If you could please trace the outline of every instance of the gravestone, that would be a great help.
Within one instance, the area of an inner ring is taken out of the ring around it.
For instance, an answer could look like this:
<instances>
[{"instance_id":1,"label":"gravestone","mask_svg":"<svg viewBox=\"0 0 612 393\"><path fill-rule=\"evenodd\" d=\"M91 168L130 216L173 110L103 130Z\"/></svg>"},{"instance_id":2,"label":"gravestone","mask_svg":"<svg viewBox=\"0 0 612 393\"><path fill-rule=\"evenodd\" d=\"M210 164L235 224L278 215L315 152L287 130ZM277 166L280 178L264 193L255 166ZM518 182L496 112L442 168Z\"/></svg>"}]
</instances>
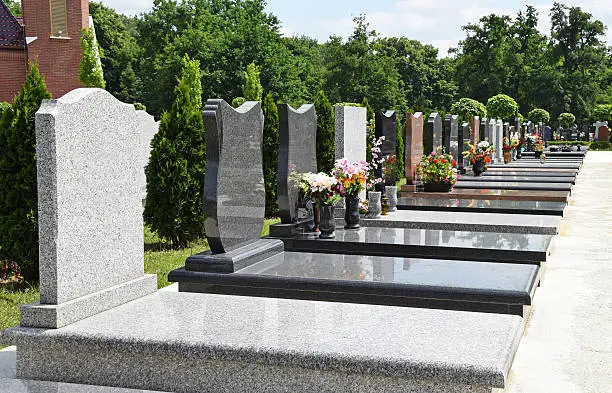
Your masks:
<instances>
[{"instance_id":1,"label":"gravestone","mask_svg":"<svg viewBox=\"0 0 612 393\"><path fill-rule=\"evenodd\" d=\"M468 143L470 143L470 128L468 122L463 122L458 131L459 149L460 152L466 151L468 148ZM467 158L462 155L459 158L458 163L459 169L461 173L465 173L466 170L470 165Z\"/></svg>"},{"instance_id":2,"label":"gravestone","mask_svg":"<svg viewBox=\"0 0 612 393\"><path fill-rule=\"evenodd\" d=\"M459 132L458 115L445 115L445 135L444 140L448 139L448 144L445 140L445 148L453 157L458 163L459 159L459 155L462 153L459 149Z\"/></svg>"},{"instance_id":3,"label":"gravestone","mask_svg":"<svg viewBox=\"0 0 612 393\"><path fill-rule=\"evenodd\" d=\"M36 114L40 279L40 301L21 308L21 325L26 327L59 328L154 292L157 287L157 275L144 275L142 196L144 152L148 152L150 134L144 134L155 123L152 117L144 113L137 113L133 106L119 102L109 93L100 89L77 89L56 100L45 100Z\"/></svg>"},{"instance_id":4,"label":"gravestone","mask_svg":"<svg viewBox=\"0 0 612 393\"><path fill-rule=\"evenodd\" d=\"M597 138L599 142L607 142L610 140L610 136L609 129L607 125L604 125L598 128Z\"/></svg>"},{"instance_id":5,"label":"gravestone","mask_svg":"<svg viewBox=\"0 0 612 393\"><path fill-rule=\"evenodd\" d=\"M543 127L543 140L546 142L553 140L554 137L552 128L549 126L547 125Z\"/></svg>"},{"instance_id":6,"label":"gravestone","mask_svg":"<svg viewBox=\"0 0 612 393\"><path fill-rule=\"evenodd\" d=\"M317 116L313 105L303 105L297 110L286 104L278 104L279 120L279 148L278 171L278 185L277 190L278 194L279 214L282 224L296 224L300 220L312 221L312 214L311 210L299 208L299 193L296 181L298 176L305 173L317 171L316 144L317 122Z\"/></svg>"},{"instance_id":7,"label":"gravestone","mask_svg":"<svg viewBox=\"0 0 612 393\"><path fill-rule=\"evenodd\" d=\"M396 138L397 116L395 111L391 110L382 113L376 113L375 120L375 135L377 139L384 135L385 139L380 147L382 156L395 155L396 153L396 144L397 146Z\"/></svg>"},{"instance_id":8,"label":"gravestone","mask_svg":"<svg viewBox=\"0 0 612 393\"><path fill-rule=\"evenodd\" d=\"M141 179L141 186L142 204L144 209L146 196L146 177L144 169L148 164L152 147L152 141L159 129L159 122L156 122L154 118L145 111L137 110L136 113L140 130L137 135L141 138L140 145L143 147L139 151L140 164L143 169Z\"/></svg>"},{"instance_id":9,"label":"gravestone","mask_svg":"<svg viewBox=\"0 0 612 393\"><path fill-rule=\"evenodd\" d=\"M361 160L366 160L366 151L367 147L366 140L367 113L366 108L351 106L335 106L335 160L345 158L353 162L358 162Z\"/></svg>"},{"instance_id":10,"label":"gravestone","mask_svg":"<svg viewBox=\"0 0 612 393\"><path fill-rule=\"evenodd\" d=\"M470 139L471 143L475 146L479 143L480 131L479 132L480 124L479 118L478 116L474 116L470 121Z\"/></svg>"},{"instance_id":11,"label":"gravestone","mask_svg":"<svg viewBox=\"0 0 612 393\"><path fill-rule=\"evenodd\" d=\"M416 169L423 156L423 117L421 111L413 114L407 113L406 117L405 138L405 165L406 185L402 187L402 191L415 191L416 185Z\"/></svg>"},{"instance_id":12,"label":"gravestone","mask_svg":"<svg viewBox=\"0 0 612 393\"><path fill-rule=\"evenodd\" d=\"M504 122L506 123L503 123L503 134L505 138L511 139L510 129L510 125L508 122Z\"/></svg>"},{"instance_id":13,"label":"gravestone","mask_svg":"<svg viewBox=\"0 0 612 393\"><path fill-rule=\"evenodd\" d=\"M488 123L488 119L486 118L482 118L480 124L480 129L479 127L480 132L479 139L482 140L489 140L489 138L487 134Z\"/></svg>"},{"instance_id":14,"label":"gravestone","mask_svg":"<svg viewBox=\"0 0 612 393\"><path fill-rule=\"evenodd\" d=\"M430 114L430 115L425 126L424 137L423 135L424 143L424 154L429 154L436 149L442 145L442 121L441 117L438 112L434 112Z\"/></svg>"},{"instance_id":15,"label":"gravestone","mask_svg":"<svg viewBox=\"0 0 612 393\"><path fill-rule=\"evenodd\" d=\"M518 135L519 138L521 138L525 136L524 132L522 130L521 124L521 120L519 117L515 117L514 120L514 130Z\"/></svg>"},{"instance_id":16,"label":"gravestone","mask_svg":"<svg viewBox=\"0 0 612 393\"><path fill-rule=\"evenodd\" d=\"M502 120L497 120L495 127L495 154L494 152L495 159L495 163L503 163L503 148L504 126Z\"/></svg>"}]
</instances>

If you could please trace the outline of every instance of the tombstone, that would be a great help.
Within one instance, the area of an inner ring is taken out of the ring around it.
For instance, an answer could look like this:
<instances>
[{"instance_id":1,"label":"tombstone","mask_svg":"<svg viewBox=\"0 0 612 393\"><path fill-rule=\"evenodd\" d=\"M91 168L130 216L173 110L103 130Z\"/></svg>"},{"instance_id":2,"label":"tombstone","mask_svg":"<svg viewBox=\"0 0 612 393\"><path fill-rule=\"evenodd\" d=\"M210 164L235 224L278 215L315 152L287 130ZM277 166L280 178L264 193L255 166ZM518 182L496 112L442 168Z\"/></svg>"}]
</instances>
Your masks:
<instances>
[{"instance_id":1,"label":"tombstone","mask_svg":"<svg viewBox=\"0 0 612 393\"><path fill-rule=\"evenodd\" d=\"M480 131L479 132L480 124L479 118L478 116L474 116L470 121L470 139L471 143L475 146L479 143Z\"/></svg>"},{"instance_id":2,"label":"tombstone","mask_svg":"<svg viewBox=\"0 0 612 393\"><path fill-rule=\"evenodd\" d=\"M423 156L423 134L423 117L421 112L414 113L416 114L406 113L405 140L405 165L406 185L402 187L402 191L415 191L416 185L416 168L421 161Z\"/></svg>"},{"instance_id":3,"label":"tombstone","mask_svg":"<svg viewBox=\"0 0 612 393\"><path fill-rule=\"evenodd\" d=\"M597 134L597 140L600 142L607 142L610 140L610 136L609 129L607 125L602 125L604 126L599 127Z\"/></svg>"},{"instance_id":4,"label":"tombstone","mask_svg":"<svg viewBox=\"0 0 612 393\"><path fill-rule=\"evenodd\" d=\"M489 140L487 135L487 131L488 123L487 118L482 118L480 122L479 132L480 130L479 136L479 140Z\"/></svg>"},{"instance_id":5,"label":"tombstone","mask_svg":"<svg viewBox=\"0 0 612 393\"><path fill-rule=\"evenodd\" d=\"M142 201L143 163L144 152L148 152L147 135L142 134L154 121L152 117L143 113L137 113L133 106L119 102L109 93L100 89L77 89L56 100L44 100L35 117L36 127L40 271L40 301L21 308L21 327L59 328L154 292L157 288L157 275L144 275L144 267Z\"/></svg>"},{"instance_id":6,"label":"tombstone","mask_svg":"<svg viewBox=\"0 0 612 393\"><path fill-rule=\"evenodd\" d=\"M397 116L395 111L391 110L384 113L376 113L375 120L375 136L377 139L384 136L385 139L380 147L382 157L386 157L392 155L396 155L397 151L397 139L396 135L397 131ZM385 179L385 183L378 184L378 189L384 192L384 185L395 185L395 175L393 178ZM383 169L381 164L376 170L375 176L378 178L383 178Z\"/></svg>"},{"instance_id":7,"label":"tombstone","mask_svg":"<svg viewBox=\"0 0 612 393\"><path fill-rule=\"evenodd\" d=\"M495 127L495 136L496 134L495 143L495 152L494 154L496 163L500 163L503 162L503 145L504 129L504 125L502 120L497 120Z\"/></svg>"},{"instance_id":8,"label":"tombstone","mask_svg":"<svg viewBox=\"0 0 612 393\"><path fill-rule=\"evenodd\" d=\"M459 161L459 155L462 153L459 149L459 134L458 115L446 115L444 123L444 144L446 151L450 153L456 161Z\"/></svg>"},{"instance_id":9,"label":"tombstone","mask_svg":"<svg viewBox=\"0 0 612 393\"><path fill-rule=\"evenodd\" d=\"M554 139L553 132L552 128L549 126L547 125L543 127L543 139L545 143Z\"/></svg>"},{"instance_id":10,"label":"tombstone","mask_svg":"<svg viewBox=\"0 0 612 393\"><path fill-rule=\"evenodd\" d=\"M366 151L367 147L366 142L367 113L366 108L351 106L335 106L335 159L345 158L353 162L357 162L361 160L366 160Z\"/></svg>"},{"instance_id":11,"label":"tombstone","mask_svg":"<svg viewBox=\"0 0 612 393\"><path fill-rule=\"evenodd\" d=\"M491 147L493 148L494 152L491 156L492 161L495 162L496 160L496 154L495 150L497 150L497 141L499 136L498 136L496 131L497 123L495 119L489 119L488 123L489 141Z\"/></svg>"},{"instance_id":12,"label":"tombstone","mask_svg":"<svg viewBox=\"0 0 612 393\"><path fill-rule=\"evenodd\" d=\"M508 122L504 122L506 123L503 123L503 134L505 138L511 139L510 130L510 126Z\"/></svg>"},{"instance_id":13,"label":"tombstone","mask_svg":"<svg viewBox=\"0 0 612 393\"><path fill-rule=\"evenodd\" d=\"M286 104L278 104L279 120L279 147L278 170L278 184L277 188L279 209L279 214L282 224L295 224L299 221L312 221L313 217L310 209L299 208L299 193L296 181L300 174L317 171L316 143L317 123L317 116L313 105L303 105L297 110Z\"/></svg>"},{"instance_id":14,"label":"tombstone","mask_svg":"<svg viewBox=\"0 0 612 393\"><path fill-rule=\"evenodd\" d=\"M154 118L145 111L137 109L136 114L140 131L138 134L141 139L140 143L144 148L139 150L139 155L140 165L143 169L141 176L141 186L142 204L144 209L146 197L146 177L144 169L148 164L152 147L152 141L159 129L159 122L156 122Z\"/></svg>"},{"instance_id":15,"label":"tombstone","mask_svg":"<svg viewBox=\"0 0 612 393\"><path fill-rule=\"evenodd\" d=\"M470 143L470 127L468 122L464 122L459 128L458 133L459 147L459 151L464 152L468 147L468 143ZM461 173L465 173L466 169L468 168L470 163L468 161L462 154L459 158L458 163L459 169Z\"/></svg>"},{"instance_id":16,"label":"tombstone","mask_svg":"<svg viewBox=\"0 0 612 393\"><path fill-rule=\"evenodd\" d=\"M518 133L518 137L520 138L524 138L525 136L525 134L522 129L521 124L521 119L520 117L516 117L515 116L514 121L515 132Z\"/></svg>"},{"instance_id":17,"label":"tombstone","mask_svg":"<svg viewBox=\"0 0 612 393\"><path fill-rule=\"evenodd\" d=\"M423 138L424 142L424 154L429 154L433 151L435 151L438 147L442 146L442 121L441 116L436 112L432 112L429 117L426 124Z\"/></svg>"}]
</instances>

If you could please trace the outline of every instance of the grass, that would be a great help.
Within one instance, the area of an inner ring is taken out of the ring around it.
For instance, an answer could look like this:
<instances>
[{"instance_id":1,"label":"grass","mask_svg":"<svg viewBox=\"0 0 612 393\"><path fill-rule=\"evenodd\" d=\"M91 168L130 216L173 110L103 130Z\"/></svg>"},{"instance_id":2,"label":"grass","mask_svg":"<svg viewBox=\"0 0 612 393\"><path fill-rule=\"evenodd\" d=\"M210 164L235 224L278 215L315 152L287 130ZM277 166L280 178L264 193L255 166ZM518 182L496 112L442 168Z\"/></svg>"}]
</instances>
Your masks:
<instances>
[{"instance_id":1,"label":"grass","mask_svg":"<svg viewBox=\"0 0 612 393\"><path fill-rule=\"evenodd\" d=\"M152 232L149 228L145 228L144 236L145 240L144 271L148 274L156 274L158 279L158 288L162 288L170 284L167 280L168 274L171 270L184 266L186 258L196 253L202 252L209 249L207 241L204 239L192 243L188 248L177 250L171 249L168 243L159 238L156 233ZM0 288L0 332L5 329L19 324L19 310L20 306L36 301L40 296L38 287L30 286L23 288L14 287ZM268 236L270 225L277 223L279 219L269 219L265 221L261 236ZM0 344L0 349L4 348Z\"/></svg>"}]
</instances>

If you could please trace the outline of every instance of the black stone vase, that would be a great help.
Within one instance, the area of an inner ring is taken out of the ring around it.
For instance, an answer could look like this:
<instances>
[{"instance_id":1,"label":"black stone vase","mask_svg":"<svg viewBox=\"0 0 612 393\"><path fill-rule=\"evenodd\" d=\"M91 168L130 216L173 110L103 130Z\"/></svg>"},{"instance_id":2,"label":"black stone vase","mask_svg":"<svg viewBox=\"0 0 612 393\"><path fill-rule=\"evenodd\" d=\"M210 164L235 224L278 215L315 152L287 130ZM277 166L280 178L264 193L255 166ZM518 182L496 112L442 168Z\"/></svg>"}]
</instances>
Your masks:
<instances>
[{"instance_id":1,"label":"black stone vase","mask_svg":"<svg viewBox=\"0 0 612 393\"><path fill-rule=\"evenodd\" d=\"M516 159L521 159L522 157L522 147L518 147L517 150Z\"/></svg>"},{"instance_id":2,"label":"black stone vase","mask_svg":"<svg viewBox=\"0 0 612 393\"><path fill-rule=\"evenodd\" d=\"M484 171L484 162L482 161L476 161L473 165L473 170L474 176L481 176Z\"/></svg>"},{"instance_id":3,"label":"black stone vase","mask_svg":"<svg viewBox=\"0 0 612 393\"><path fill-rule=\"evenodd\" d=\"M335 238L335 227L334 206L320 206L320 222L319 226L320 232L319 238L324 239L331 239Z\"/></svg>"},{"instance_id":4,"label":"black stone vase","mask_svg":"<svg viewBox=\"0 0 612 393\"><path fill-rule=\"evenodd\" d=\"M360 228L359 204L360 200L358 196L354 197L347 196L345 199L345 224L344 229L356 229Z\"/></svg>"}]
</instances>

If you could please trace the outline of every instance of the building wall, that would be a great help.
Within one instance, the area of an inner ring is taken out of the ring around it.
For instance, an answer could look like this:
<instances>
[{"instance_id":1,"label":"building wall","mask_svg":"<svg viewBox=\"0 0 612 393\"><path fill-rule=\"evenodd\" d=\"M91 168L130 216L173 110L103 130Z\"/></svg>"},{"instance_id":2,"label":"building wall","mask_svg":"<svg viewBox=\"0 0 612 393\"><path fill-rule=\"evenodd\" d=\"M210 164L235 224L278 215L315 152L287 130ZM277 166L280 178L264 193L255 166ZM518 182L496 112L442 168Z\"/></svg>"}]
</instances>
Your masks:
<instances>
[{"instance_id":1,"label":"building wall","mask_svg":"<svg viewBox=\"0 0 612 393\"><path fill-rule=\"evenodd\" d=\"M22 50L0 49L0 63L1 67L0 78L0 102L7 102L12 103L15 95L17 94L25 82L26 70L26 59L25 52Z\"/></svg>"},{"instance_id":2,"label":"building wall","mask_svg":"<svg viewBox=\"0 0 612 393\"><path fill-rule=\"evenodd\" d=\"M50 4L48 0L22 0L23 15L27 37L38 37L28 45L28 61L38 61L39 68L45 79L48 89L54 98L58 98L72 90L83 86L78 79L78 68L81 57L80 38L82 29L89 26L89 9L87 0L66 0L68 13L67 17L68 23L68 37L51 37Z\"/></svg>"}]
</instances>

